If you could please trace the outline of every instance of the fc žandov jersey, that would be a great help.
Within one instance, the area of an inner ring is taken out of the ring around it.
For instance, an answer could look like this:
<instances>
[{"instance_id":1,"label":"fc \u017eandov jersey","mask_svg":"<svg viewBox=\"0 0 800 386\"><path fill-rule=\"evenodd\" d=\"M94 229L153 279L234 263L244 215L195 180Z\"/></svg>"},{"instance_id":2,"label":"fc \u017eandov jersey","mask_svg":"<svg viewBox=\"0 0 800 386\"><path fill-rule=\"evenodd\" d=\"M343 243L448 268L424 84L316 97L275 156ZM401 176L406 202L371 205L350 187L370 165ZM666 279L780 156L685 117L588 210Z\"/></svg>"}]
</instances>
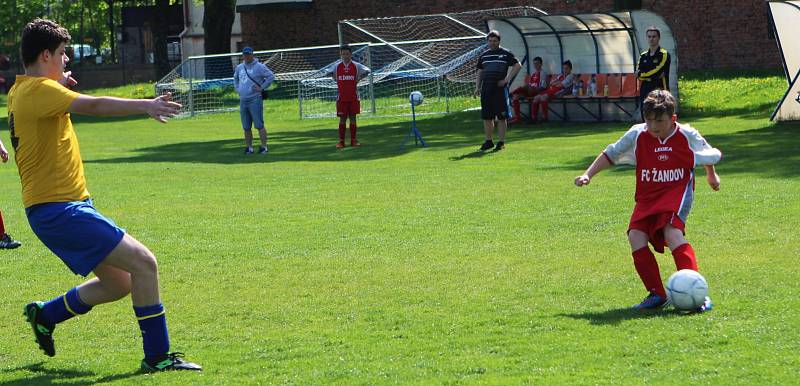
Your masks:
<instances>
[{"instance_id":1,"label":"fc \u017eandov jersey","mask_svg":"<svg viewBox=\"0 0 800 386\"><path fill-rule=\"evenodd\" d=\"M645 124L636 124L616 142L607 146L603 154L614 164L626 163L636 165L636 185L635 198L636 204L633 221L666 212L674 212L685 222L691 208L694 189L694 167L698 165L714 165L720 161L722 155L719 150L710 146L697 130L688 125L678 124L672 134L662 141L648 132Z\"/></svg>"},{"instance_id":2,"label":"fc \u017eandov jersey","mask_svg":"<svg viewBox=\"0 0 800 386\"><path fill-rule=\"evenodd\" d=\"M537 72L533 72L530 76L526 78L526 81L527 85L533 88L539 88L543 87L543 80L542 73L543 72L539 71Z\"/></svg>"},{"instance_id":3,"label":"fc \u017eandov jersey","mask_svg":"<svg viewBox=\"0 0 800 386\"><path fill-rule=\"evenodd\" d=\"M344 102L351 102L359 100L357 89L357 85L362 76L369 72L369 69L365 66L352 60L348 65L340 61L335 66L333 71L334 73L338 88L338 100Z\"/></svg>"},{"instance_id":4,"label":"fc \u017eandov jersey","mask_svg":"<svg viewBox=\"0 0 800 386\"><path fill-rule=\"evenodd\" d=\"M21 179L23 203L26 208L42 203L80 201L89 198L77 137L72 125L68 108L79 95L51 79L40 77L18 76L8 96L8 104L11 141L15 151L15 158Z\"/></svg>"}]
</instances>

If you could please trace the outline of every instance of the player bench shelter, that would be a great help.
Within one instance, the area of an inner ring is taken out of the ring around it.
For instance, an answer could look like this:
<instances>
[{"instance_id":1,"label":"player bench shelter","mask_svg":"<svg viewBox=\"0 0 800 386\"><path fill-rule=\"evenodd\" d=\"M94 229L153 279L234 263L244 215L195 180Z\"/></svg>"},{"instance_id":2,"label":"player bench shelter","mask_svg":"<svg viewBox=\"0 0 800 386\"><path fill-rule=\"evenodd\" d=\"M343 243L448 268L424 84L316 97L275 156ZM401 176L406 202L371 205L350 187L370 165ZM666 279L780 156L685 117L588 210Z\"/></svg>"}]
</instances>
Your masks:
<instances>
[{"instance_id":1,"label":"player bench shelter","mask_svg":"<svg viewBox=\"0 0 800 386\"><path fill-rule=\"evenodd\" d=\"M647 27L656 26L661 30L660 45L668 51L671 57L669 81L671 92L678 97L676 41L669 27L661 17L650 11L639 10L627 12L557 15L545 15L491 19L487 21L487 29L499 31L502 37L501 45L515 54L523 65L522 70L510 85L510 91L525 84L523 73L530 73L533 69L532 59L537 56L543 59L543 71L549 78L562 73L561 64L567 60L571 61L576 82L580 79L584 80L584 91L578 96L572 96L572 90L567 91L568 96L550 101L550 119L569 121L623 121L640 119L637 111L638 81L634 75L640 53L648 48L646 33ZM593 73L597 81L597 96L586 96L586 89ZM605 85L609 86L606 94Z\"/></svg>"}]
</instances>

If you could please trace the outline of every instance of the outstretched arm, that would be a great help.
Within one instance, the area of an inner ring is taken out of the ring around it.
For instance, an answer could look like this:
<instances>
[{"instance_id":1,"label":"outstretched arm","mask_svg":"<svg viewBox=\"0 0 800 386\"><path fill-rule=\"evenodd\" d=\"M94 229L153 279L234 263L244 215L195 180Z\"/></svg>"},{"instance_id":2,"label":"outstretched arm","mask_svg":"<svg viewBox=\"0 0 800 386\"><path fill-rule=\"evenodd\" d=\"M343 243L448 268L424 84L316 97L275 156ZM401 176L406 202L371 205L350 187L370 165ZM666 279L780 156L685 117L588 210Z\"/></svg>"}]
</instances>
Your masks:
<instances>
[{"instance_id":1,"label":"outstretched arm","mask_svg":"<svg viewBox=\"0 0 800 386\"><path fill-rule=\"evenodd\" d=\"M602 170L607 168L612 165L607 157L604 153L598 154L598 156L584 173L583 175L576 177L574 182L576 186L580 187L586 185L590 183L592 177Z\"/></svg>"},{"instance_id":2,"label":"outstretched arm","mask_svg":"<svg viewBox=\"0 0 800 386\"><path fill-rule=\"evenodd\" d=\"M98 116L120 116L142 114L146 114L160 122L165 123L166 119L176 115L181 105L175 102L170 101L171 94L169 94L159 96L153 99L127 99L111 97L96 97L81 95L76 98L69 107L68 112L85 115Z\"/></svg>"}]
</instances>

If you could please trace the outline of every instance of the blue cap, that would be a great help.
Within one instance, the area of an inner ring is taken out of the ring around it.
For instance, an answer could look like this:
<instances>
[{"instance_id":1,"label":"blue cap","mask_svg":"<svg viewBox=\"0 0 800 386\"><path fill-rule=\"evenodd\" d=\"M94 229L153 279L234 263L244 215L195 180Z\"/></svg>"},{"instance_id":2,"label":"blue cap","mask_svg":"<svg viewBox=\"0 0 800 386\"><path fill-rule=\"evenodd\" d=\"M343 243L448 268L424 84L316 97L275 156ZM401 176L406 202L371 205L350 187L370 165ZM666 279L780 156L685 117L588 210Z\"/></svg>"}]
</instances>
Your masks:
<instances>
[{"instance_id":1,"label":"blue cap","mask_svg":"<svg viewBox=\"0 0 800 386\"><path fill-rule=\"evenodd\" d=\"M244 49L242 51L243 54L253 54L253 48L249 47L244 47Z\"/></svg>"}]
</instances>

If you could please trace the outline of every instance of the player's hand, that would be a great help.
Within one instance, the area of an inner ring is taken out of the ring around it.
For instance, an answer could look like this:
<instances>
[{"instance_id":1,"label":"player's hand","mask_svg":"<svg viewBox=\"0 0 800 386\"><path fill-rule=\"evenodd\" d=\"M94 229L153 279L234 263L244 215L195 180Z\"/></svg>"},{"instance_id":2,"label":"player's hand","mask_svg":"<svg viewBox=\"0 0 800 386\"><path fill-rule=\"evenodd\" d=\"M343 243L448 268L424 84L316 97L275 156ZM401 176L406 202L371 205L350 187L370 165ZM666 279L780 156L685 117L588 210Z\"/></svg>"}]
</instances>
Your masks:
<instances>
[{"instance_id":1,"label":"player's hand","mask_svg":"<svg viewBox=\"0 0 800 386\"><path fill-rule=\"evenodd\" d=\"M77 80L72 77L71 76L72 72L70 71L66 71L68 72L62 72L62 77L60 78L58 82L63 85L67 87L72 87L77 85L78 84Z\"/></svg>"},{"instance_id":2,"label":"player's hand","mask_svg":"<svg viewBox=\"0 0 800 386\"><path fill-rule=\"evenodd\" d=\"M497 82L498 87L504 87L507 83L506 79L502 79Z\"/></svg>"},{"instance_id":3,"label":"player's hand","mask_svg":"<svg viewBox=\"0 0 800 386\"><path fill-rule=\"evenodd\" d=\"M9 154L5 147L1 145L0 146L0 158L2 158L2 162L5 163L9 160Z\"/></svg>"},{"instance_id":4,"label":"player's hand","mask_svg":"<svg viewBox=\"0 0 800 386\"><path fill-rule=\"evenodd\" d=\"M707 175L707 181L711 188L715 191L719 191L720 187L720 179L719 175L715 172L715 173Z\"/></svg>"},{"instance_id":5,"label":"player's hand","mask_svg":"<svg viewBox=\"0 0 800 386\"><path fill-rule=\"evenodd\" d=\"M151 100L147 110L148 115L159 122L166 123L166 118L171 118L178 114L179 110L182 106L181 104L171 101L170 102L171 93L167 93Z\"/></svg>"},{"instance_id":6,"label":"player's hand","mask_svg":"<svg viewBox=\"0 0 800 386\"><path fill-rule=\"evenodd\" d=\"M474 92L473 96L476 97L480 96L481 92L480 88L476 88L474 91Z\"/></svg>"},{"instance_id":7,"label":"player's hand","mask_svg":"<svg viewBox=\"0 0 800 386\"><path fill-rule=\"evenodd\" d=\"M576 177L574 182L576 186L581 187L590 183L591 179L588 175L585 174L580 176Z\"/></svg>"},{"instance_id":8,"label":"player's hand","mask_svg":"<svg viewBox=\"0 0 800 386\"><path fill-rule=\"evenodd\" d=\"M262 87L258 85L254 85L253 88L253 90L257 92L261 92L262 91Z\"/></svg>"}]
</instances>

